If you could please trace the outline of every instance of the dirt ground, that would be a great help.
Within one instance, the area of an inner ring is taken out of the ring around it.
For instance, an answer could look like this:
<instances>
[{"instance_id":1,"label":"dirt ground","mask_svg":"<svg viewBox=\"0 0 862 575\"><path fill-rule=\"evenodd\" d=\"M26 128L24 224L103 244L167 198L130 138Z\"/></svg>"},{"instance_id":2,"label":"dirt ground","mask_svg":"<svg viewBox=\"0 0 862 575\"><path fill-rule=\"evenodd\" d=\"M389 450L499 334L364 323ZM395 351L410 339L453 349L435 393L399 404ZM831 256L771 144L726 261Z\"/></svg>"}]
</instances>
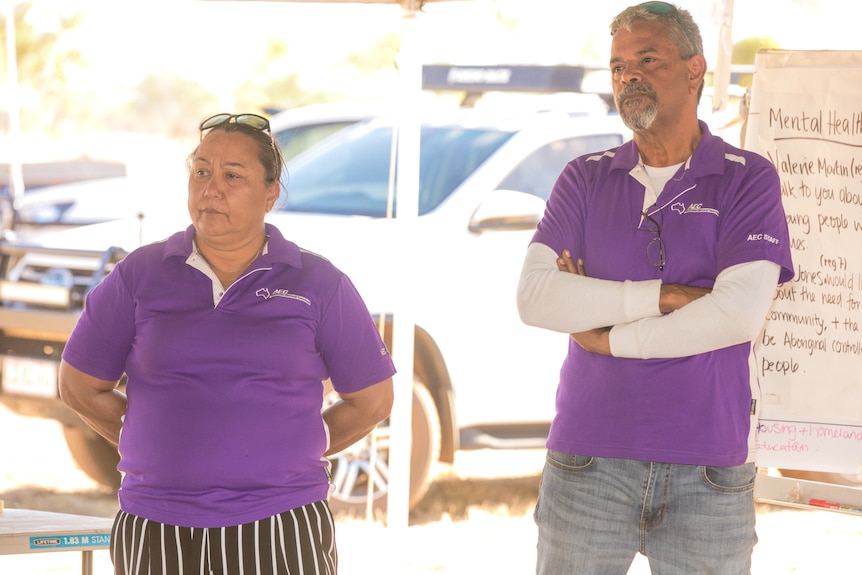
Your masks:
<instances>
[{"instance_id":1,"label":"dirt ground","mask_svg":"<svg viewBox=\"0 0 862 575\"><path fill-rule=\"evenodd\" d=\"M483 451L460 454L454 466L441 469L439 477L421 504L412 511L407 529L388 529L381 523L339 518L337 529L341 575L471 575L491 573L498 575L524 575L535 572L535 528L531 516L538 489L543 453L539 450L498 452ZM0 497L8 508L25 508L110 517L118 510L115 495L100 490L70 459L57 422L19 417L0 406ZM834 513L760 505L758 509L758 543L754 554L752 575L857 575L862 572L859 550L862 543L862 517ZM0 575L78 575L81 571L81 554L66 552L0 556ZM94 575L111 575L111 564L106 551L95 551L94 556ZM646 559L638 556L627 575L646 575L650 573Z\"/></svg>"}]
</instances>

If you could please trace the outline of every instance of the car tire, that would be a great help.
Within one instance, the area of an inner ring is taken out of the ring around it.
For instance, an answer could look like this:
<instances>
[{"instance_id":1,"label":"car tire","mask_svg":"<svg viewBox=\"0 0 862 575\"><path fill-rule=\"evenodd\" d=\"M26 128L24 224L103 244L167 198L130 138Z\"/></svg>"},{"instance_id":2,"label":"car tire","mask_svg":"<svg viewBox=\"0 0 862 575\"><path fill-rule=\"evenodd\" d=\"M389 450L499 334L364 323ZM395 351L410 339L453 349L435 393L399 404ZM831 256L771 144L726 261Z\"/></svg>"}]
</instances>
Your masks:
<instances>
[{"instance_id":1,"label":"car tire","mask_svg":"<svg viewBox=\"0 0 862 575\"><path fill-rule=\"evenodd\" d=\"M387 511L388 479L389 424L388 419L378 426L374 432L353 446L331 457L332 465L332 477L334 489L328 502L333 513L364 518L368 512L369 471L371 467L372 442L375 442L375 470L372 490L373 496L371 511L373 517L381 516ZM415 378L412 397L412 426L409 504L410 510L423 498L434 478L435 465L439 458L441 434L438 412L432 396L426 386Z\"/></svg>"},{"instance_id":2,"label":"car tire","mask_svg":"<svg viewBox=\"0 0 862 575\"><path fill-rule=\"evenodd\" d=\"M75 462L86 474L101 485L115 492L120 486L120 474L117 469L119 458L118 449L88 427L64 426L63 431L66 443Z\"/></svg>"}]
</instances>

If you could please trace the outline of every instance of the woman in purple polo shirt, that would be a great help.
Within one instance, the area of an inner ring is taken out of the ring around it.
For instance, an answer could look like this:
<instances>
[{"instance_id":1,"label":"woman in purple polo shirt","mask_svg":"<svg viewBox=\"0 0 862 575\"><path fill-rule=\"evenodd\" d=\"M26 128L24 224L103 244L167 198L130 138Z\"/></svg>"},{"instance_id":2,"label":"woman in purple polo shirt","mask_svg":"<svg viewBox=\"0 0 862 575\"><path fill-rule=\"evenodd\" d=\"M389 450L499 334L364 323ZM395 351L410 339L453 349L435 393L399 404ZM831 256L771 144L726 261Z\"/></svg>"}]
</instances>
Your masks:
<instances>
[{"instance_id":1,"label":"woman in purple polo shirt","mask_svg":"<svg viewBox=\"0 0 862 575\"><path fill-rule=\"evenodd\" d=\"M201 142L189 158L188 209L193 223L186 230L132 252L88 295L85 309L64 351L60 375L61 398L105 438L119 446L122 481L111 549L116 574L179 573L335 574L337 567L333 522L327 505L329 456L365 436L391 409L393 363L366 306L350 280L324 258L300 249L263 220L279 197L283 160L265 118L251 114L219 114L201 122ZM323 384L328 378L342 399L322 412ZM126 394L116 388L121 376L127 376Z\"/></svg>"}]
</instances>

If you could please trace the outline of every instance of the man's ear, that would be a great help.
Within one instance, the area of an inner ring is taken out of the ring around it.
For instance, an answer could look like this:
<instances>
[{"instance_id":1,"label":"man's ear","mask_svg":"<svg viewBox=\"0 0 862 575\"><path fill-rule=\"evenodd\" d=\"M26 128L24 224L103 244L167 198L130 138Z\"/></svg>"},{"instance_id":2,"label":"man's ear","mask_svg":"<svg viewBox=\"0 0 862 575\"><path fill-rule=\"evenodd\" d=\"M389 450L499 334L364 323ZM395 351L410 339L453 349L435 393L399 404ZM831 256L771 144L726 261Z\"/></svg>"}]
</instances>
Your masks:
<instances>
[{"instance_id":1,"label":"man's ear","mask_svg":"<svg viewBox=\"0 0 862 575\"><path fill-rule=\"evenodd\" d=\"M706 73L707 69L707 65L705 57L702 55L695 55L688 61L687 66L690 80L702 80Z\"/></svg>"}]
</instances>

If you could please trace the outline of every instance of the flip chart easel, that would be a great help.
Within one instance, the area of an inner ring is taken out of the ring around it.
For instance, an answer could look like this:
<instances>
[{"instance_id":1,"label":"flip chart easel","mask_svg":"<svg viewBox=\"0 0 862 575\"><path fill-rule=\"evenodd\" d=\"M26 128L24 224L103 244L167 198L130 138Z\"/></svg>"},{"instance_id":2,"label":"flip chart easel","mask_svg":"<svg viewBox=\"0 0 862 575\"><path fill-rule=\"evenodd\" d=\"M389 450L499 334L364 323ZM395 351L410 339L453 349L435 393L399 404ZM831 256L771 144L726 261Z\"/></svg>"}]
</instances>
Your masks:
<instances>
[{"instance_id":1,"label":"flip chart easel","mask_svg":"<svg viewBox=\"0 0 862 575\"><path fill-rule=\"evenodd\" d=\"M788 222L796 277L777 289L772 308L753 352L762 396L756 433L757 465L763 467L837 473L862 481L862 100L858 97L862 79L862 51L791 51L769 50L757 53L745 147L769 158L780 174L783 202ZM812 499L836 500L848 506L862 507L862 490L852 487L765 478L758 486L758 496L773 503L804 504Z\"/></svg>"}]
</instances>

